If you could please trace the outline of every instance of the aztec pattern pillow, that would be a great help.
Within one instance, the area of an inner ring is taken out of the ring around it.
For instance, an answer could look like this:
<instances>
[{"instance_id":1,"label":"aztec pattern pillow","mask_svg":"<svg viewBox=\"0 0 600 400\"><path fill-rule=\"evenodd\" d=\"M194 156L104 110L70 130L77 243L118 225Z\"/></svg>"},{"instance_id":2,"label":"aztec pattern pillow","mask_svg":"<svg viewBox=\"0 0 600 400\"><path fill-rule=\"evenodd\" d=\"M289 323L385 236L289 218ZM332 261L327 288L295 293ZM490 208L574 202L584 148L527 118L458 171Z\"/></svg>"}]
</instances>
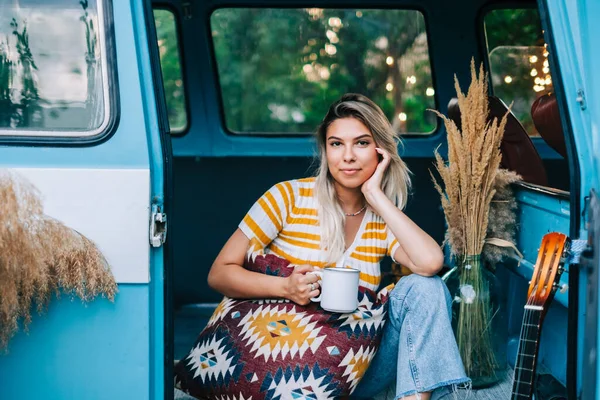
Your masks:
<instances>
[{"instance_id":1,"label":"aztec pattern pillow","mask_svg":"<svg viewBox=\"0 0 600 400\"><path fill-rule=\"evenodd\" d=\"M360 381L378 348L385 321L389 287L378 293L361 287L359 293L359 307L354 313L342 314L325 311L315 302L304 307L285 300L236 300L225 297L216 309L207 326L200 334L190 352L175 368L175 382L177 387L193 396L200 398L237 400L258 399L276 400L287 399L326 399L348 396ZM293 270L288 261L273 255L260 255L245 264L245 269L277 276L289 276Z\"/></svg>"}]
</instances>

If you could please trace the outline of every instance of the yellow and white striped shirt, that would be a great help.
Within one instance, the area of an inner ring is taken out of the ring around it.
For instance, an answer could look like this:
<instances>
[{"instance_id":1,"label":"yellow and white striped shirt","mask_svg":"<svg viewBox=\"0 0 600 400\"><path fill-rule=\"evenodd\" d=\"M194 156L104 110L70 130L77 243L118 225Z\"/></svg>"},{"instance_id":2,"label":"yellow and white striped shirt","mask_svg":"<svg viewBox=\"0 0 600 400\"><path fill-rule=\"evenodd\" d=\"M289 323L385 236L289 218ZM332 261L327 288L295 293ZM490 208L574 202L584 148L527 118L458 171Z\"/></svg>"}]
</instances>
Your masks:
<instances>
[{"instance_id":1,"label":"yellow and white striped shirt","mask_svg":"<svg viewBox=\"0 0 600 400\"><path fill-rule=\"evenodd\" d=\"M326 266L324 254L320 246L320 230L317 212L317 201L314 195L315 178L305 178L278 183L266 192L252 207L238 226L251 242L259 242L267 254L271 253L286 259L294 264L307 264L322 268ZM384 256L393 255L400 246L382 218L368 208L352 245L348 247L338 265L360 270L360 285L376 291L381 280L380 263Z\"/></svg>"}]
</instances>

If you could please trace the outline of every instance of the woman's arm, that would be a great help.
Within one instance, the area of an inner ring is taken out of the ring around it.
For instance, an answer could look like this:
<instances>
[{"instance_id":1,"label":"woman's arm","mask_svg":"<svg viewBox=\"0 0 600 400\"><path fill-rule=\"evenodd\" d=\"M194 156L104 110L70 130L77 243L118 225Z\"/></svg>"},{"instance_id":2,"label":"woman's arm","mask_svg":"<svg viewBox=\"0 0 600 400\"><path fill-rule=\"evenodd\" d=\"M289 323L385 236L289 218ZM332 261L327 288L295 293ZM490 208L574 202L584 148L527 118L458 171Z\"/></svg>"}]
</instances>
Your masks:
<instances>
[{"instance_id":1,"label":"woman's arm","mask_svg":"<svg viewBox=\"0 0 600 400\"><path fill-rule=\"evenodd\" d=\"M382 217L400 245L393 256L396 261L407 267L415 273L426 276L432 276L441 270L443 263L443 253L436 241L419 227L390 200L381 189L381 184L384 172L389 164L389 155L384 151L377 148L378 153L383 157L372 177L363 184L361 188L366 200L376 213Z\"/></svg>"},{"instance_id":2,"label":"woman's arm","mask_svg":"<svg viewBox=\"0 0 600 400\"><path fill-rule=\"evenodd\" d=\"M310 292L308 284L317 282L318 276L306 273L313 270L312 266L305 265L297 266L292 274L286 278L271 276L246 270L242 265L249 245L249 241L242 231L238 228L224 246L215 260L208 275L208 283L210 287L231 298L285 298L300 304L308 304L311 298L319 295L319 289Z\"/></svg>"},{"instance_id":3,"label":"woman's arm","mask_svg":"<svg viewBox=\"0 0 600 400\"><path fill-rule=\"evenodd\" d=\"M397 262L407 267L416 274L427 276L432 276L441 270L443 263L443 253L437 242L417 225L388 199L382 191L380 194L373 194L366 199L374 209L376 213L382 217L400 245L393 256Z\"/></svg>"}]
</instances>

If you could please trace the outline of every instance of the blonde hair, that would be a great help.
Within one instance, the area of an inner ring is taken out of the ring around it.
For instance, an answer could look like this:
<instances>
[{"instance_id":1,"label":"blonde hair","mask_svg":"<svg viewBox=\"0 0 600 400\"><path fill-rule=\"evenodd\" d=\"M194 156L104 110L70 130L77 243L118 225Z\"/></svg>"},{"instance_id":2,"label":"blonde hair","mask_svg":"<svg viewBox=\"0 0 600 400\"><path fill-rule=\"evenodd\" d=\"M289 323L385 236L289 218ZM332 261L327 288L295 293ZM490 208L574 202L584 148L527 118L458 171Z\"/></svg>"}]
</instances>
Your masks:
<instances>
[{"instance_id":1,"label":"blonde hair","mask_svg":"<svg viewBox=\"0 0 600 400\"><path fill-rule=\"evenodd\" d=\"M370 131L377 146L386 151L390 156L390 162L382 181L382 189L385 194L398 208L403 209L406 205L408 195L411 184L410 179L410 171L398 153L398 145L402 144L399 137L382 111L375 103L365 96L358 94L349 93L344 95L337 101L331 105L326 115L316 131L316 139L318 146L318 152L317 157L319 164L316 174L315 189L315 194L318 204L318 213L321 232L321 249L327 252L325 262L334 264L342 255L345 250L345 237L344 233L345 216L336 193L333 180L328 167L326 153L326 138L328 128L335 120L345 118L354 118L362 122Z\"/></svg>"}]
</instances>

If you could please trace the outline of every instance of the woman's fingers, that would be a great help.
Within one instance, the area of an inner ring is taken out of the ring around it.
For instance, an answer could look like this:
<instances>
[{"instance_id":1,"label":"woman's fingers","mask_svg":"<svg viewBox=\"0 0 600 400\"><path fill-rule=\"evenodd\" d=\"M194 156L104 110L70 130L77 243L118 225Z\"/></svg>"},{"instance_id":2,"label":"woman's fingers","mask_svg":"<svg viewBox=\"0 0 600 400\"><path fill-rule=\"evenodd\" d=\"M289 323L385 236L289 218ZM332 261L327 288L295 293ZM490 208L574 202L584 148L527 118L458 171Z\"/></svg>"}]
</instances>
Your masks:
<instances>
[{"instance_id":1,"label":"woman's fingers","mask_svg":"<svg viewBox=\"0 0 600 400\"><path fill-rule=\"evenodd\" d=\"M296 273L303 274L307 274L305 273L310 272L314 269L312 266L305 264L303 265L296 265L294 268L294 272Z\"/></svg>"},{"instance_id":2,"label":"woman's fingers","mask_svg":"<svg viewBox=\"0 0 600 400\"><path fill-rule=\"evenodd\" d=\"M382 159L378 165L375 174L379 174L382 176L390 161L390 157L388 153L384 150L380 148L376 148L376 150L382 157Z\"/></svg>"}]
</instances>

